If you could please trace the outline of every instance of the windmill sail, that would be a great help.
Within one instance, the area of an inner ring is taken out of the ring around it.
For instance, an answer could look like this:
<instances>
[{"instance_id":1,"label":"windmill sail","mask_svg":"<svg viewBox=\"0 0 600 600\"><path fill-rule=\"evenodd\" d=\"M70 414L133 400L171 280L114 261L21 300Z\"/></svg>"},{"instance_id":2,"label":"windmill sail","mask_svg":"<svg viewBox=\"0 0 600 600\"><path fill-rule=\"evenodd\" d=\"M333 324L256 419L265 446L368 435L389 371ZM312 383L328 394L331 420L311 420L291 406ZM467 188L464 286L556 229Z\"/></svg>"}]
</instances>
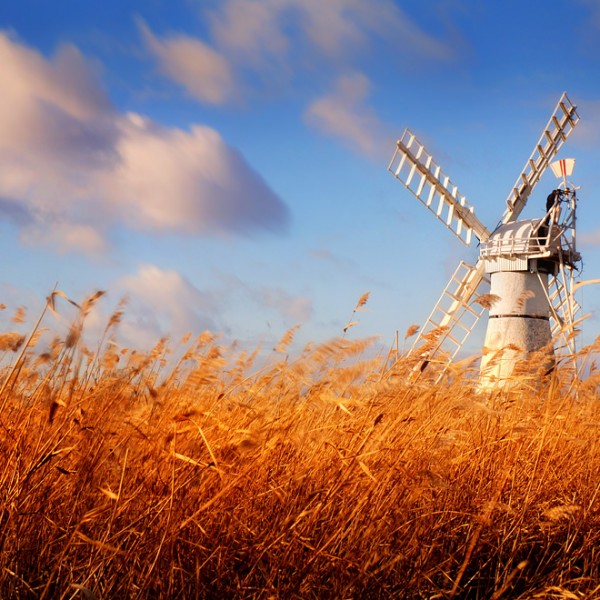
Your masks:
<instances>
[{"instance_id":1,"label":"windmill sail","mask_svg":"<svg viewBox=\"0 0 600 600\"><path fill-rule=\"evenodd\" d=\"M562 340L564 350L574 354L576 350L575 343L575 338L572 334L575 328L577 313L582 309L575 299L573 293L573 284L574 274L571 269L568 273L559 273L550 279L548 287L551 316L551 330L553 339L560 337Z\"/></svg>"},{"instance_id":2,"label":"windmill sail","mask_svg":"<svg viewBox=\"0 0 600 600\"><path fill-rule=\"evenodd\" d=\"M402 183L441 221L466 245L470 245L473 233L480 241L488 238L490 234L486 227L475 217L473 208L459 192L457 188L441 170L440 166L435 163L432 157L411 131L407 129L397 143L397 147L388 169Z\"/></svg>"},{"instance_id":3,"label":"windmill sail","mask_svg":"<svg viewBox=\"0 0 600 600\"><path fill-rule=\"evenodd\" d=\"M454 358L461 348L485 310L483 306L473 304L473 300L483 284L489 284L489 280L486 276L483 262L479 261L475 267L461 261L410 350L409 355L417 355L420 359L420 367L422 371L433 358L444 353L444 357L441 361L447 366Z\"/></svg>"},{"instance_id":4,"label":"windmill sail","mask_svg":"<svg viewBox=\"0 0 600 600\"><path fill-rule=\"evenodd\" d=\"M566 93L563 93L549 121L524 168L517 180L506 201L507 207L501 219L500 225L516 220L524 208L533 189L560 148L579 121L579 116L574 105L570 101Z\"/></svg>"}]
</instances>

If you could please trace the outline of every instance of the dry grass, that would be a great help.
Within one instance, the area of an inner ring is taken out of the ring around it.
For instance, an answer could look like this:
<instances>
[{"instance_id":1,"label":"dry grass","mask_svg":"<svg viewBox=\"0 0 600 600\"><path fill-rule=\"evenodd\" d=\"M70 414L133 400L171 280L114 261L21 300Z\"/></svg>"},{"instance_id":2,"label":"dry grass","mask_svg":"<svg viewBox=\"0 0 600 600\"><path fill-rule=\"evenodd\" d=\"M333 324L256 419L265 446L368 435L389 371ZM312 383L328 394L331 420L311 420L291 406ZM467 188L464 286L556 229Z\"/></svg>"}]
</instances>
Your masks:
<instances>
[{"instance_id":1,"label":"dry grass","mask_svg":"<svg viewBox=\"0 0 600 600\"><path fill-rule=\"evenodd\" d=\"M467 366L458 364L439 385L411 378L413 363L403 357L383 379L381 362L361 359L370 342L341 339L307 349L297 360L278 358L258 371L254 356L221 347L213 335L203 334L175 367L166 367L167 345L163 341L145 355L116 347L109 339L122 314L112 316L101 351L90 353L81 346L84 304L69 336L45 349L5 341L3 349L12 359L2 374L0 429L0 598L592 598L600 596L600 467L598 373L592 365L586 381L578 381L567 368L555 370L548 379L485 395L477 394ZM277 349L283 352L294 332L286 333ZM596 346L585 349L580 358L590 360Z\"/></svg>"}]
</instances>

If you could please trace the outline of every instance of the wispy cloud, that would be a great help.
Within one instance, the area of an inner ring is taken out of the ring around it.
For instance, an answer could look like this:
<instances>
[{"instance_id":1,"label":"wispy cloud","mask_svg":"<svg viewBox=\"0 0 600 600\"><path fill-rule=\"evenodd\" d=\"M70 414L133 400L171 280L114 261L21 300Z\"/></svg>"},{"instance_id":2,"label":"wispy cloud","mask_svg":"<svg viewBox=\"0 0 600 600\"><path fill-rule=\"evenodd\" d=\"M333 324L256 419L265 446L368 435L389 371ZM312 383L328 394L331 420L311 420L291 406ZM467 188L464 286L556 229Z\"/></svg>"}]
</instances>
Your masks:
<instances>
[{"instance_id":1,"label":"wispy cloud","mask_svg":"<svg viewBox=\"0 0 600 600\"><path fill-rule=\"evenodd\" d=\"M207 40L181 35L171 35L161 39L144 24L139 25L147 46L158 62L160 70L173 81L184 86L188 93L201 102L217 104L226 102L234 92L245 99L288 90L294 87L312 91L323 80L337 80L335 87L311 103L305 113L307 122L327 135L331 135L367 155L378 156L383 127L375 109L369 105L370 81L358 72L371 52L383 42L394 57L394 70L402 67L404 57L407 70L423 64L445 64L457 58L457 34L446 29L442 35L427 32L392 0L240 0L221 0L206 3L201 15L208 23ZM312 85L305 85L307 76L312 79Z\"/></svg>"},{"instance_id":2,"label":"wispy cloud","mask_svg":"<svg viewBox=\"0 0 600 600\"><path fill-rule=\"evenodd\" d=\"M597 36L597 32L600 27L600 2L597 0L577 0L577 3L589 9L589 14L588 18L585 22L585 25L588 32L594 32Z\"/></svg>"},{"instance_id":3,"label":"wispy cloud","mask_svg":"<svg viewBox=\"0 0 600 600\"><path fill-rule=\"evenodd\" d=\"M255 71L259 80L266 71L269 75L268 82L290 80L314 73L314 65L319 64L319 75L336 81L334 87L312 102L305 112L306 121L326 135L330 135L362 153L379 158L380 147L387 141L382 133L385 129L374 107L370 103L370 81L358 70L372 49L383 42L395 57L394 68L398 68L406 57L406 69L412 69L417 64L444 64L456 59L458 45L455 32L440 35L427 32L391 0L247 0L224 0L208 12L215 46L233 62Z\"/></svg>"},{"instance_id":4,"label":"wispy cloud","mask_svg":"<svg viewBox=\"0 0 600 600\"><path fill-rule=\"evenodd\" d=\"M278 61L300 45L306 50L318 53L321 57L336 61L354 59L370 47L373 37L387 39L393 49L409 51L412 56L419 56L426 60L447 61L455 55L451 44L423 30L392 0L287 0L226 0L218 3L218 8L210 11L213 37L218 45L237 59L262 64L274 58Z\"/></svg>"},{"instance_id":5,"label":"wispy cloud","mask_svg":"<svg viewBox=\"0 0 600 600\"><path fill-rule=\"evenodd\" d=\"M306 295L292 293L278 286L266 286L248 282L230 274L221 273L219 276L221 283L218 293L214 291L217 297L228 298L244 307L244 311L256 312L257 308L268 319L275 318L280 319L285 327L307 322L313 317L314 307L311 298Z\"/></svg>"},{"instance_id":6,"label":"wispy cloud","mask_svg":"<svg viewBox=\"0 0 600 600\"><path fill-rule=\"evenodd\" d=\"M387 148L385 130L383 125L376 113L367 103L370 90L370 83L366 76L360 73L355 73L348 75L344 75L339 78L330 92L313 102L307 109L305 113L305 120L313 127L342 141L351 147L367 155L374 157L379 157L382 150Z\"/></svg>"},{"instance_id":7,"label":"wispy cloud","mask_svg":"<svg viewBox=\"0 0 600 600\"><path fill-rule=\"evenodd\" d=\"M49 60L0 31L0 88L2 92L2 109L0 113L0 212L20 226L24 241L52 243L57 250L82 250L93 254L107 249L106 233L115 222L146 231L194 233L209 235L245 234L260 229L280 231L286 227L289 215L286 206L236 150L230 147L214 129L196 125L188 131L168 128L135 114L120 114L110 102L99 80L97 67L72 46L64 46Z\"/></svg>"},{"instance_id":8,"label":"wispy cloud","mask_svg":"<svg viewBox=\"0 0 600 600\"><path fill-rule=\"evenodd\" d=\"M161 39L157 38L144 22L139 21L138 25L148 48L158 61L159 67L162 73L184 87L189 95L200 101L212 104L222 104L230 100L234 92L234 81L232 71L228 60L222 55L198 39L179 34Z\"/></svg>"},{"instance_id":9,"label":"wispy cloud","mask_svg":"<svg viewBox=\"0 0 600 600\"><path fill-rule=\"evenodd\" d=\"M337 255L328 248L324 247L318 247L309 252L310 257L317 260L318 262L328 264L336 268L344 271L348 271L357 267L351 259Z\"/></svg>"},{"instance_id":10,"label":"wispy cloud","mask_svg":"<svg viewBox=\"0 0 600 600\"><path fill-rule=\"evenodd\" d=\"M600 100L595 99L593 100L577 99L577 107L579 114L583 116L577 127L573 132L570 142L578 146L590 147L597 146L600 141Z\"/></svg>"},{"instance_id":11,"label":"wispy cloud","mask_svg":"<svg viewBox=\"0 0 600 600\"><path fill-rule=\"evenodd\" d=\"M594 229L596 230L585 232L581 232L577 234L577 244L583 246L596 247L600 246L600 229Z\"/></svg>"},{"instance_id":12,"label":"wispy cloud","mask_svg":"<svg viewBox=\"0 0 600 600\"><path fill-rule=\"evenodd\" d=\"M324 3L319 0L290 0L305 16L305 33L323 53L330 57L338 59L349 56L354 59L373 45L377 39L384 39L392 51L419 57L425 61L447 62L455 57L455 52L451 44L425 31L392 0L334 0Z\"/></svg>"},{"instance_id":13,"label":"wispy cloud","mask_svg":"<svg viewBox=\"0 0 600 600\"><path fill-rule=\"evenodd\" d=\"M246 330L252 338L264 326L262 321L255 332L251 324L240 327L236 313L243 304L243 314L247 311L257 314L257 310L267 319L281 320L281 326L286 327L308 322L314 314L312 302L307 296L291 293L279 287L260 286L245 282L234 276L223 276L220 283L214 283L201 290L196 284L177 271L149 264L139 266L136 272L121 278L109 287L116 293L127 297L128 301L121 329L121 333L127 343L142 347L149 347L165 334L175 339L189 332L196 335L205 330L227 334L233 331Z\"/></svg>"},{"instance_id":14,"label":"wispy cloud","mask_svg":"<svg viewBox=\"0 0 600 600\"><path fill-rule=\"evenodd\" d=\"M285 320L289 320L300 323L307 322L313 315L313 308L312 301L308 297L300 295L293 295L280 288L263 288L255 291L253 295L255 300L258 304L275 310L281 314Z\"/></svg>"},{"instance_id":15,"label":"wispy cloud","mask_svg":"<svg viewBox=\"0 0 600 600\"><path fill-rule=\"evenodd\" d=\"M132 343L140 347L150 347L161 337L167 335L173 338L178 338L188 333L197 334L204 330L218 331L222 329L218 320L218 308L220 304L210 292L201 291L179 272L172 270L165 270L151 264L141 265L134 274L123 277L115 285L116 289L128 298L128 305L122 327L122 333L128 343Z\"/></svg>"},{"instance_id":16,"label":"wispy cloud","mask_svg":"<svg viewBox=\"0 0 600 600\"><path fill-rule=\"evenodd\" d=\"M78 223L73 220L64 220L55 217L52 222L42 222L36 221L24 228L21 235L21 241L29 246L42 245L54 249L59 255L75 251L82 251L91 256L98 256L107 252L109 248L107 240L97 228L89 224Z\"/></svg>"},{"instance_id":17,"label":"wispy cloud","mask_svg":"<svg viewBox=\"0 0 600 600\"><path fill-rule=\"evenodd\" d=\"M218 3L218 8L208 11L213 36L217 45L237 62L263 67L266 62L270 62L274 58L278 62L287 54L290 47L290 40L283 30L281 22L281 18L289 7L289 2L285 0L228 0Z\"/></svg>"},{"instance_id":18,"label":"wispy cloud","mask_svg":"<svg viewBox=\"0 0 600 600\"><path fill-rule=\"evenodd\" d=\"M140 28L147 47L156 60L161 71L173 81L185 87L189 94L202 102L219 104L230 98L235 87L236 95L247 99L274 90L287 92L294 86L302 85L306 78L330 78L341 72L360 68L376 48L383 43L394 58L394 69L409 69L431 63L445 64L456 59L461 43L457 43L457 34L446 27L442 32L430 33L420 26L392 0L249 0L210 0L201 7L201 20L209 25L202 39L179 33L161 37L152 32L149 26L140 22Z\"/></svg>"}]
</instances>

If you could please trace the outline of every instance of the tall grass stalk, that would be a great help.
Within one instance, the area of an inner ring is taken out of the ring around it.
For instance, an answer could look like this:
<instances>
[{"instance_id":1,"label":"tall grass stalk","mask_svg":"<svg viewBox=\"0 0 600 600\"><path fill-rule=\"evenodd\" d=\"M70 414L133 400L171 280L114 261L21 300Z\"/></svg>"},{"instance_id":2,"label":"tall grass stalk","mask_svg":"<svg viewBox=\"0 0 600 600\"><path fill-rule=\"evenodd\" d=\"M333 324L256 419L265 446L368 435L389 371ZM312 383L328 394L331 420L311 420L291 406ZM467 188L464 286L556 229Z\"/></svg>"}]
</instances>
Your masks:
<instances>
[{"instance_id":1,"label":"tall grass stalk","mask_svg":"<svg viewBox=\"0 0 600 600\"><path fill-rule=\"evenodd\" d=\"M589 345L577 359L589 361L589 374L583 382L568 367L531 380L526 373L543 373L544 359L532 357L517 388L478 392L471 362L456 366L436 385L423 373L415 383L410 376L415 362L401 355L392 368L383 370L383 360L362 358L371 341L339 339L308 348L296 359L277 360L259 370L253 366L256 357L219 345L217 337L206 334L188 346L183 359L169 371L165 341L145 355L104 342L95 355L83 348L80 337L56 342L50 351L29 345L2 374L0 432L0 598L167 598L184 597L229 598L594 598L600 593L600 426L598 388L600 377L591 357L598 347Z\"/></svg>"}]
</instances>

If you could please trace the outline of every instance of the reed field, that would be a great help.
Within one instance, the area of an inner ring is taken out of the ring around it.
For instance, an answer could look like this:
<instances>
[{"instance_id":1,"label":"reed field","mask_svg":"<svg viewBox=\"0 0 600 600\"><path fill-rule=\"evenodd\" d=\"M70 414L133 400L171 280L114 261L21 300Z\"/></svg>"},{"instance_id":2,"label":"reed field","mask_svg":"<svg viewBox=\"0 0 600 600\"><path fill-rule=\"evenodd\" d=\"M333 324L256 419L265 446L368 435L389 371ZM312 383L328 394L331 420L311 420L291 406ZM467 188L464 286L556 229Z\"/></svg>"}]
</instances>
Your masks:
<instances>
[{"instance_id":1,"label":"reed field","mask_svg":"<svg viewBox=\"0 0 600 600\"><path fill-rule=\"evenodd\" d=\"M455 598L600 598L600 373L593 362L600 343L583 348L547 375L545 358L531 357L513 388L479 392L474 361L457 363L436 383L436 365L416 375L414 359L404 355L373 358L372 341L343 337L287 355L294 331L287 332L266 362L207 333L184 341L160 341L147 354L121 347L115 342L121 314L116 311L92 352L80 338L85 318L99 294L83 302L68 334L47 344L38 339L39 325L26 335L7 330L0 334L0 598L262 598L266 599ZM53 294L47 309L56 309Z\"/></svg>"}]
</instances>

